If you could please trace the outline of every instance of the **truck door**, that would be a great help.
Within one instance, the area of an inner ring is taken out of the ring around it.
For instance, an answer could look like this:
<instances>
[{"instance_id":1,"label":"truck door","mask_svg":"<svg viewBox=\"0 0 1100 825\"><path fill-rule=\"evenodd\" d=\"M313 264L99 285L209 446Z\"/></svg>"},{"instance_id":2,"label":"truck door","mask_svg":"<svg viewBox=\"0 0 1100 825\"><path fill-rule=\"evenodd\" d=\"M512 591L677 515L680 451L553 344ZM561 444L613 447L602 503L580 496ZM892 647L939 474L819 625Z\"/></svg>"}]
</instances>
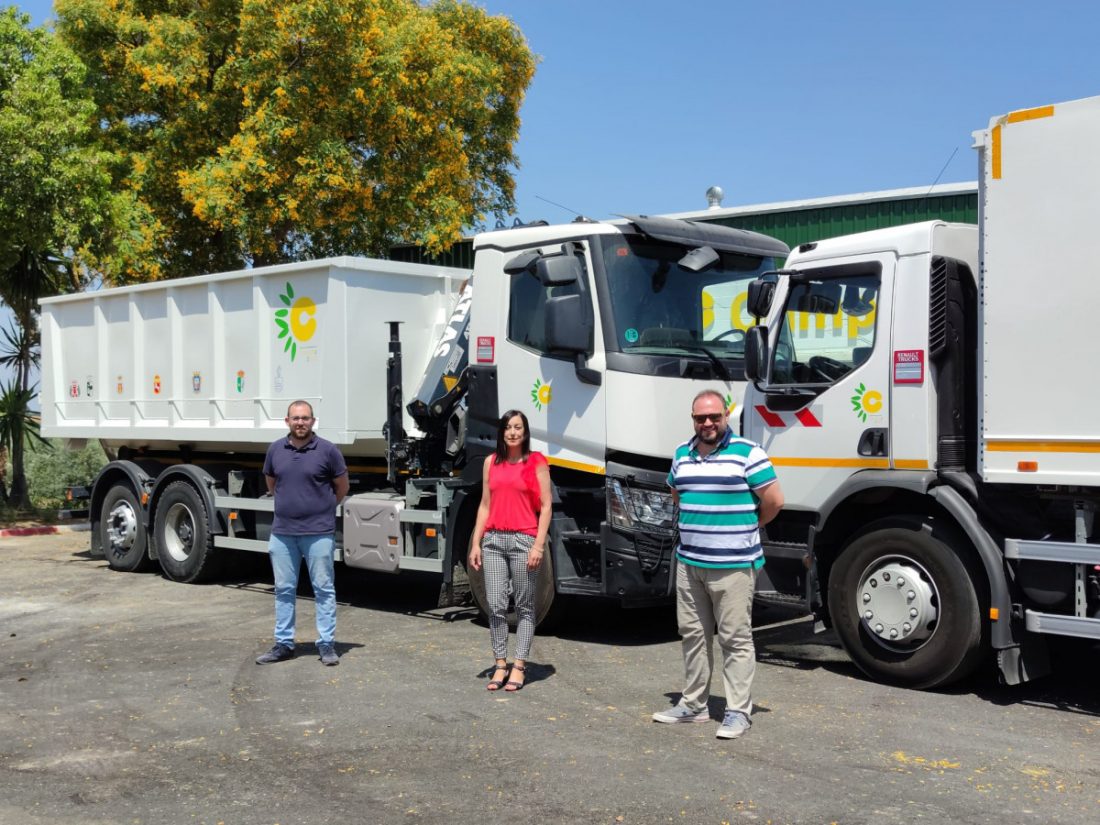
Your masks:
<instances>
[{"instance_id":1,"label":"truck door","mask_svg":"<svg viewBox=\"0 0 1100 825\"><path fill-rule=\"evenodd\" d=\"M890 361L888 323L880 323L880 307L890 307L895 255L885 253L848 260L834 258L827 267L800 266L799 275L792 277L785 307L772 320L770 336L773 354L768 379L768 392L745 411L753 437L759 439L774 463L787 500L793 509L817 510L846 477L865 469L890 469L892 456L889 426Z\"/></svg>"},{"instance_id":2,"label":"truck door","mask_svg":"<svg viewBox=\"0 0 1100 825\"><path fill-rule=\"evenodd\" d=\"M540 280L535 267L512 273L507 277L508 301L506 325L507 335L498 355L499 373L498 399L502 411L513 408L525 412L531 425L532 448L545 452L551 464L589 472L602 472L605 465L606 443L605 407L602 377L604 363L602 338L590 273L587 243L572 242L563 246L543 250L544 254L572 254L580 265L580 277L573 283L549 285ZM547 328L548 306L551 300L568 296L578 297L576 309L591 327L590 349L578 359L576 354L555 352L551 347Z\"/></svg>"}]
</instances>

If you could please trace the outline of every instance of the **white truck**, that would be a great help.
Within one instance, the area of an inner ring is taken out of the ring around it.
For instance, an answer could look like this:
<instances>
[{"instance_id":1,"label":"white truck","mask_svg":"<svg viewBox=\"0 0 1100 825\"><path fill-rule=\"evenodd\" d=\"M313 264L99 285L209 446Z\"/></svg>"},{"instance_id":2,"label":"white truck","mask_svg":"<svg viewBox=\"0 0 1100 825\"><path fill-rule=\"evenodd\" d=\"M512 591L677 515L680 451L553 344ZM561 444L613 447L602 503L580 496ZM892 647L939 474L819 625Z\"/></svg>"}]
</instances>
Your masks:
<instances>
[{"instance_id":1,"label":"white truck","mask_svg":"<svg viewBox=\"0 0 1100 825\"><path fill-rule=\"evenodd\" d=\"M90 501L93 542L114 569L135 570L158 562L166 576L183 582L211 577L226 549L266 550L273 505L260 474L265 447L284 434L287 403L301 397L315 406L318 433L339 445L349 464L353 492L342 507L338 553L346 565L380 571L430 570L441 574L441 604L459 603L470 533L478 504L481 460L494 449L497 418L509 407L523 410L531 422L533 447L548 455L554 492L554 514L538 605L540 619L559 594L604 597L634 606L668 599L675 513L664 480L675 445L690 432L690 400L700 388L723 386L735 411L743 392L744 298L748 283L786 258L787 246L763 235L686 221L638 216L623 221L527 226L477 236L473 271L343 257L51 298L42 302L43 369L42 432L73 441L100 439L114 458L96 479ZM484 604L480 580L469 581L475 599Z\"/></svg>"},{"instance_id":2,"label":"white truck","mask_svg":"<svg viewBox=\"0 0 1100 825\"><path fill-rule=\"evenodd\" d=\"M777 468L787 503L779 518L767 527L766 553L779 559L806 561L799 590L824 623L831 623L854 662L872 678L922 688L948 684L995 657L1004 682L1017 684L1047 671L1052 635L1100 641L1100 539L1094 525L1100 494L1100 394L1092 369L1100 360L1100 336L1094 318L1100 303L1100 279L1091 270L1091 239L1100 210L1100 97L1009 113L973 134L980 164L979 227L934 221L805 244L794 250L784 270L762 276L749 287L748 309L765 322L748 331L744 433L765 447Z\"/></svg>"}]
</instances>

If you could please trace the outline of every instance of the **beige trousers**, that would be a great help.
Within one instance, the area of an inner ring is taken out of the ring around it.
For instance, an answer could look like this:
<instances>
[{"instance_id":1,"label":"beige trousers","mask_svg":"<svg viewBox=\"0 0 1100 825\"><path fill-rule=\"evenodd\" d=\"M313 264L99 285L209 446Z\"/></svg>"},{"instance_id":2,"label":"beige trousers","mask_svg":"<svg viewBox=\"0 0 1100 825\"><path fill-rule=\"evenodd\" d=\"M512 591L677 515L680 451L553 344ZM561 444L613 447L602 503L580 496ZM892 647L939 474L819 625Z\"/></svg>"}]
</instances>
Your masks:
<instances>
[{"instance_id":1,"label":"beige trousers","mask_svg":"<svg viewBox=\"0 0 1100 825\"><path fill-rule=\"evenodd\" d=\"M713 666L712 641L716 630L723 658L723 680L728 710L735 710L751 716L751 687L755 669L755 654L751 624L752 604L756 575L755 569L709 569L677 562L677 613L685 666L685 683L681 703L696 711L707 707Z\"/></svg>"}]
</instances>

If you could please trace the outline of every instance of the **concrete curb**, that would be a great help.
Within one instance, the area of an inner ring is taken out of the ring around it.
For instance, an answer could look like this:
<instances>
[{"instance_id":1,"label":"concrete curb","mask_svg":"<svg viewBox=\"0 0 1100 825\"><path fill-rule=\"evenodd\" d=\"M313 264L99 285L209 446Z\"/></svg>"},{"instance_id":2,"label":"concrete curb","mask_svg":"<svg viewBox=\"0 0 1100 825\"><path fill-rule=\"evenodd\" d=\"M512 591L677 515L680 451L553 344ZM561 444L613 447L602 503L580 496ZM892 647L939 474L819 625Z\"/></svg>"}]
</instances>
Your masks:
<instances>
[{"instance_id":1,"label":"concrete curb","mask_svg":"<svg viewBox=\"0 0 1100 825\"><path fill-rule=\"evenodd\" d=\"M0 529L0 538L7 537L20 537L56 534L72 532L84 532L90 530L90 523L83 522L69 525L48 525Z\"/></svg>"}]
</instances>

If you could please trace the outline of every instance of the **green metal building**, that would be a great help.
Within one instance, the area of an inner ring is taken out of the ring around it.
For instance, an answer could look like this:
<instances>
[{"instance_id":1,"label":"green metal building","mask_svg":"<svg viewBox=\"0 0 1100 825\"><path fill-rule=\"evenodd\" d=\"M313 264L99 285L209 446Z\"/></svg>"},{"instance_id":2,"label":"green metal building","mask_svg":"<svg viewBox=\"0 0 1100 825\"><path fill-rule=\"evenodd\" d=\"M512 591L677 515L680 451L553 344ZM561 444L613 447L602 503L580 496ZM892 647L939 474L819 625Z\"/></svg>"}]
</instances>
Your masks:
<instances>
[{"instance_id":1,"label":"green metal building","mask_svg":"<svg viewBox=\"0 0 1100 825\"><path fill-rule=\"evenodd\" d=\"M714 207L699 211L670 214L665 216L723 225L759 232L781 240L792 248L802 243L863 231L937 219L976 224L978 219L977 182L967 182L812 199L733 207ZM418 246L409 245L392 248L390 257L394 260L442 265L471 269L473 265L472 238L461 240L440 256L430 257Z\"/></svg>"}]
</instances>

